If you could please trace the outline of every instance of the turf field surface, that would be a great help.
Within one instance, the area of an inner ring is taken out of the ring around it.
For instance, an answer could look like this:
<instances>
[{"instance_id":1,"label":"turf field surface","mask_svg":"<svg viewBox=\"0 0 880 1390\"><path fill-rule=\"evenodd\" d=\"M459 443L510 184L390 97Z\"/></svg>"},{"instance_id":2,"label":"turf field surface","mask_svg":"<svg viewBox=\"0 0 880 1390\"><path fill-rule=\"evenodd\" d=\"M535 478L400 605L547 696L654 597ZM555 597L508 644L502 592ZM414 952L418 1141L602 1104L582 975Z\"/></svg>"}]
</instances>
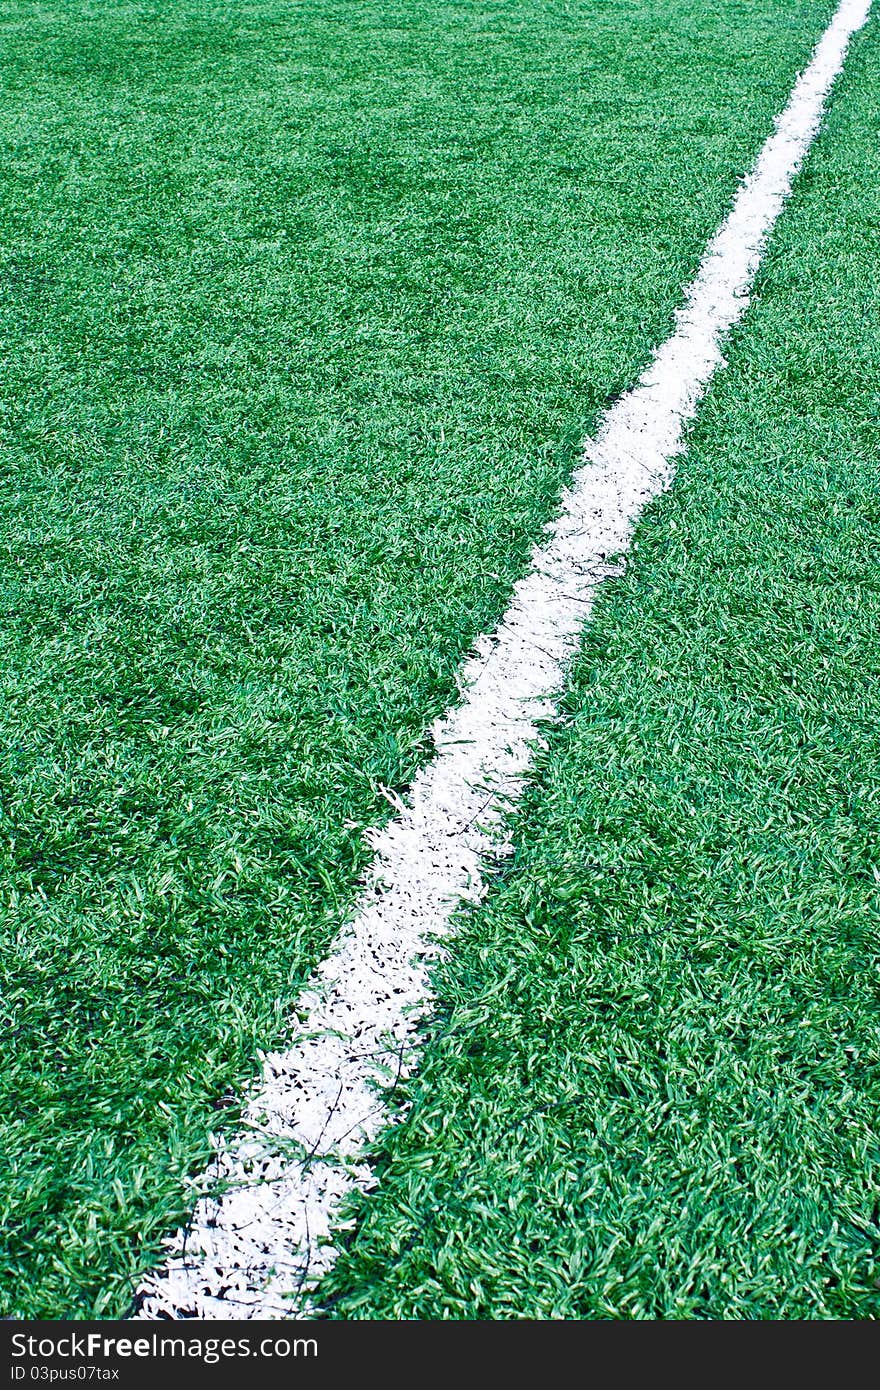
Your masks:
<instances>
[{"instance_id":1,"label":"turf field surface","mask_svg":"<svg viewBox=\"0 0 880 1390\"><path fill-rule=\"evenodd\" d=\"M345 914L363 858L361 828L386 814L381 787L402 788L425 753L424 730L454 694L453 673L475 635L495 622L599 406L630 383L667 328L674 303L829 13L827 5L444 5L436 8L261 5L210 6L8 5L2 15L4 490L0 542L7 613L2 633L5 995L4 1311L60 1316L121 1311L161 1235L184 1215L184 1175L205 1162L208 1130L255 1067L256 1051L282 1035L285 1008Z\"/></svg>"},{"instance_id":2,"label":"turf field surface","mask_svg":"<svg viewBox=\"0 0 880 1390\"><path fill-rule=\"evenodd\" d=\"M542 722L557 716L556 701L598 588L629 546L633 523L648 501L669 486L684 427L722 359L721 344L747 307L753 273L797 171L821 123L824 106L852 36L869 16L870 0L843 0L739 192L727 220L704 252L698 275L686 292L673 334L658 350L636 387L612 405L585 449L549 539L535 554L498 627L458 677L465 695L432 730L435 752L428 766L417 774L397 815L382 835L369 837L375 856L351 921L295 1006L297 1025L283 1053L271 1053L244 1112L241 1134L217 1154L197 1188L204 1196L174 1243L172 1260L138 1290L139 1317L299 1317L313 1312L312 1291L336 1258L341 1196L373 1191L376 1175L362 1154L388 1116L375 1086L397 1092L402 1075L419 1065L415 1015L424 1014L428 984L424 968L461 903L481 900L492 859L499 857L499 818L517 802Z\"/></svg>"},{"instance_id":3,"label":"turf field surface","mask_svg":"<svg viewBox=\"0 0 880 1390\"><path fill-rule=\"evenodd\" d=\"M769 246L751 308L705 403L672 491L644 517L628 574L604 589L573 678L566 729L557 731L520 818L515 855L482 911L462 919L454 953L436 980L440 1000L430 1046L407 1097L413 1110L376 1153L379 1189L322 1293L338 1318L870 1318L878 1316L880 1149L875 1128L880 1088L878 845L878 407L878 38L875 24L856 39L827 123Z\"/></svg>"}]
</instances>

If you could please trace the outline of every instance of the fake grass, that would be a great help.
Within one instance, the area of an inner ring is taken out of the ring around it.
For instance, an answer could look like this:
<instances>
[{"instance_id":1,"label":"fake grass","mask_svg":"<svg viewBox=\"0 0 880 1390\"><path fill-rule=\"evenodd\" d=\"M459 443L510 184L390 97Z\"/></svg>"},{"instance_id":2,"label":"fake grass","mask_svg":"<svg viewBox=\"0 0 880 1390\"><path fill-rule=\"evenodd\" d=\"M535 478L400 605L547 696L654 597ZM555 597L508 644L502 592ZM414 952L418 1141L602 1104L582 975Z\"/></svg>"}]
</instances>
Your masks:
<instances>
[{"instance_id":1,"label":"fake grass","mask_svg":"<svg viewBox=\"0 0 880 1390\"><path fill-rule=\"evenodd\" d=\"M136 1276L187 1209L184 1177L206 1162L209 1130L235 1115L222 1108L282 1034L285 1010L346 911L363 857L361 828L386 814L382 787L402 788L424 754L424 729L454 696L453 672L476 634L494 625L599 406L631 381L669 325L672 308L829 14L828 3L538 0L361 3L17 3L0 6L2 155L0 481L0 758L4 1005L1 1312L66 1318L124 1311Z\"/></svg>"},{"instance_id":2,"label":"fake grass","mask_svg":"<svg viewBox=\"0 0 880 1390\"><path fill-rule=\"evenodd\" d=\"M750 309L701 414L672 491L649 509L627 575L605 588L576 671L566 714L528 796L513 861L499 871L487 905L466 918L437 983L441 1000L421 1074L410 1086L412 1113L378 1150L379 1190L363 1208L355 1239L322 1290L332 1316L384 1318L875 1318L880 1310L880 1016L877 983L880 966L880 511L877 472L880 291L876 271L880 217L880 44L875 20L854 48L821 137L773 238Z\"/></svg>"}]
</instances>

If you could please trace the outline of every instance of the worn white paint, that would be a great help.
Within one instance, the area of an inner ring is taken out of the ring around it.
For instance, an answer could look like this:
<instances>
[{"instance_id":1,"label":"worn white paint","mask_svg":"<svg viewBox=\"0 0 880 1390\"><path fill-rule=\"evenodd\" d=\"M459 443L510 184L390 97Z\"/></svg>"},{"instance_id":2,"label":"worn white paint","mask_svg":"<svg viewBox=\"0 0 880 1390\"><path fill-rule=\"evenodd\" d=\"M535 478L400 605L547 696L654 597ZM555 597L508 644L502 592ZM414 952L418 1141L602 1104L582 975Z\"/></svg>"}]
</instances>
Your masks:
<instances>
[{"instance_id":1,"label":"worn white paint","mask_svg":"<svg viewBox=\"0 0 880 1390\"><path fill-rule=\"evenodd\" d=\"M518 585L502 622L461 671L462 700L433 729L437 755L415 779L407 802L386 829L370 837L376 853L354 919L297 1004L298 1022L284 1051L265 1056L262 1080L247 1103L245 1129L232 1144L218 1146L215 1166L201 1178L191 1227L173 1240L167 1266L143 1283L141 1317L276 1317L309 1315L308 1292L333 1262L337 1206L344 1196L373 1182L363 1149L388 1119L380 1088L414 1065L418 1044L417 1021L428 1000L427 963L459 902L482 896L481 858L499 848L499 814L517 799L543 721L554 718L556 700L601 580L614 570L645 504L669 485L685 427L722 357L720 343L744 310L763 247L820 121L828 91L841 68L851 35L866 21L871 0L843 0L720 230L709 245L670 336L634 388L609 411L586 451L546 543L534 552L530 572Z\"/></svg>"}]
</instances>

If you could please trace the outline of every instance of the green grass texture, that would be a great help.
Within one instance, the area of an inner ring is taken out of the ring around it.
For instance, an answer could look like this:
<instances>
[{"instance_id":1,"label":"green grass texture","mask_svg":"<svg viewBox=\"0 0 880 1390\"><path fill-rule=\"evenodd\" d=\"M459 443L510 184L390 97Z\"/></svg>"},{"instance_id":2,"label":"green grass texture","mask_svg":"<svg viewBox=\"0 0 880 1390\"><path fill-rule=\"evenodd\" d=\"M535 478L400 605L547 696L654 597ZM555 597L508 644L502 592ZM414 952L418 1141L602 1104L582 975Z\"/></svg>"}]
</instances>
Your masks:
<instances>
[{"instance_id":1,"label":"green grass texture","mask_svg":"<svg viewBox=\"0 0 880 1390\"><path fill-rule=\"evenodd\" d=\"M564 726L556 729L526 800L512 861L498 869L487 904L462 920L451 957L436 979L439 1001L421 1074L408 1087L413 1110L376 1150L380 1186L322 1294L331 1316L352 1318L845 1319L880 1316L880 899L880 502L877 491L880 402L880 46L876 20L855 44L822 133L772 239L751 306L703 408L672 490L645 514L626 575L605 587L574 674Z\"/></svg>"},{"instance_id":2,"label":"green grass texture","mask_svg":"<svg viewBox=\"0 0 880 1390\"><path fill-rule=\"evenodd\" d=\"M0 800L3 1025L0 1313L63 1318L122 1314L138 1276L187 1209L185 1178L207 1162L209 1132L235 1122L234 1095L284 1033L285 1014L349 908L366 855L361 830L389 813L382 788L402 789L429 752L424 731L455 696L454 671L476 635L496 623L600 407L632 381L671 326L673 308L831 11L827 0L434 0L196 3L15 2L0 5L0 350Z\"/></svg>"}]
</instances>

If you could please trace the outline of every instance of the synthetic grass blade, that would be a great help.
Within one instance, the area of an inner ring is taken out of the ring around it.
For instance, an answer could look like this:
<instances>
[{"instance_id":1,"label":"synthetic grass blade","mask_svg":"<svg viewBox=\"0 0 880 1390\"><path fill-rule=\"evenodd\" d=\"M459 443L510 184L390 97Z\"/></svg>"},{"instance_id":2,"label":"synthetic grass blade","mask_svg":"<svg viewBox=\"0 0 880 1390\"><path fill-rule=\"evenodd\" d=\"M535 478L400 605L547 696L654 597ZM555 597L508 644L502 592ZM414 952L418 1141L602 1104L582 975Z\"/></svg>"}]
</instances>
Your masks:
<instances>
[{"instance_id":1,"label":"synthetic grass blade","mask_svg":"<svg viewBox=\"0 0 880 1390\"><path fill-rule=\"evenodd\" d=\"M436 759L413 782L409 804L375 840L376 856L353 922L298 1004L301 1021L286 1052L267 1057L262 1082L246 1108L247 1128L231 1146L219 1152L188 1231L176 1236L168 1269L147 1279L141 1294L141 1316L256 1317L298 1315L309 1308L307 1294L336 1258L329 1236L337 1203L355 1187L370 1188L372 1171L359 1155L387 1118L376 1086L387 1086L414 1064L418 1017L427 997L427 961L460 902L481 895L480 857L498 848L500 817L518 795L542 721L554 718L555 700L601 580L614 571L644 504L669 485L684 430L721 359L720 342L744 311L763 247L819 125L828 93L841 68L851 36L866 22L871 0L843 0L719 232L709 245L671 335L634 388L610 410L586 451L546 545L534 551L531 573L517 585L506 617L462 673L463 702L435 726Z\"/></svg>"}]
</instances>

